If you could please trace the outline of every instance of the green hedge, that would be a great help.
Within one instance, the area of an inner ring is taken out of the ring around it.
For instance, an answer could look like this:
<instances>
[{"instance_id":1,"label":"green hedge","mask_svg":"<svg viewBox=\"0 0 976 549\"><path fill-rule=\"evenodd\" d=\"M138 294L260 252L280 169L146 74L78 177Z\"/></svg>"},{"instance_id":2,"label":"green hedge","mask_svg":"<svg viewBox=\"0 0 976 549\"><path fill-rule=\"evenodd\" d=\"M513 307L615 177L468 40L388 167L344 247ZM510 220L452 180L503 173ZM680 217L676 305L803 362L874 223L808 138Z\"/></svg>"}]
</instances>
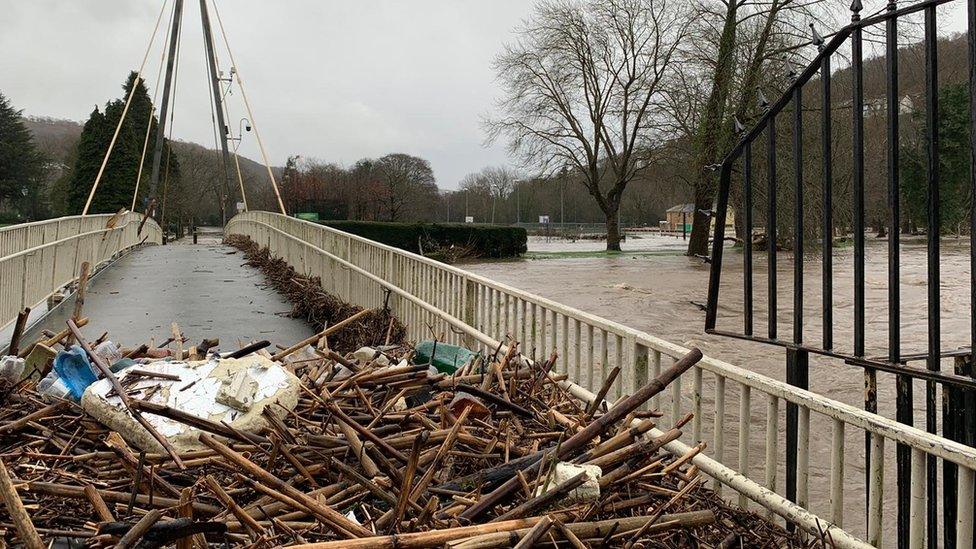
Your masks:
<instances>
[{"instance_id":1,"label":"green hedge","mask_svg":"<svg viewBox=\"0 0 976 549\"><path fill-rule=\"evenodd\" d=\"M423 252L433 256L444 252L452 247L468 248L471 252L469 257L502 258L519 256L527 251L527 234L525 229L514 227L503 227L467 224L412 223L351 221L322 221L323 225L402 249L417 253Z\"/></svg>"}]
</instances>

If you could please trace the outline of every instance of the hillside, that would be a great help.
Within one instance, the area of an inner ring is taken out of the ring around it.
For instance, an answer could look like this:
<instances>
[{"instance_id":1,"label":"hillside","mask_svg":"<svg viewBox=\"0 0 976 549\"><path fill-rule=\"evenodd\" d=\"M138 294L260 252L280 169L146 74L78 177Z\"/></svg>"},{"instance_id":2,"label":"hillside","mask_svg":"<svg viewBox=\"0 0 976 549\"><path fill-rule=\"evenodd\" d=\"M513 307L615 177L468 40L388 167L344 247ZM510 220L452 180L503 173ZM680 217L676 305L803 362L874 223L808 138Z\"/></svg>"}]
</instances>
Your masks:
<instances>
[{"instance_id":1,"label":"hillside","mask_svg":"<svg viewBox=\"0 0 976 549\"><path fill-rule=\"evenodd\" d=\"M35 142L40 150L53 160L63 163L68 158L76 144L82 130L82 124L71 120L29 116L23 119L24 123L32 134Z\"/></svg>"},{"instance_id":2,"label":"hillside","mask_svg":"<svg viewBox=\"0 0 976 549\"><path fill-rule=\"evenodd\" d=\"M83 124L72 120L33 116L28 116L23 119L40 150L53 160L63 163L70 156L82 131ZM266 173L265 167L262 163L240 156L239 160L242 172L247 176L260 176ZM216 152L202 145L192 142L178 140L173 143L178 154L205 151ZM281 175L283 168L279 167L272 167L276 177Z\"/></svg>"},{"instance_id":3,"label":"hillside","mask_svg":"<svg viewBox=\"0 0 976 549\"><path fill-rule=\"evenodd\" d=\"M36 116L30 116L23 119L38 147L50 160L49 185L53 185L71 169L74 163L74 152L84 124L76 121ZM212 197L219 170L219 152L196 143L184 141L173 141L173 148L180 162L186 188L206 202L201 205L201 213L208 208L217 209L212 203L206 203L208 192ZM239 160L242 175L250 206L254 208L272 208L275 204L268 183L267 171L264 165L251 159L241 156ZM284 169L278 167L272 167L276 179L280 179ZM239 187L235 183L230 193L236 202ZM235 169L232 165L232 182L237 182ZM57 209L59 200L54 199L51 205Z\"/></svg>"}]
</instances>

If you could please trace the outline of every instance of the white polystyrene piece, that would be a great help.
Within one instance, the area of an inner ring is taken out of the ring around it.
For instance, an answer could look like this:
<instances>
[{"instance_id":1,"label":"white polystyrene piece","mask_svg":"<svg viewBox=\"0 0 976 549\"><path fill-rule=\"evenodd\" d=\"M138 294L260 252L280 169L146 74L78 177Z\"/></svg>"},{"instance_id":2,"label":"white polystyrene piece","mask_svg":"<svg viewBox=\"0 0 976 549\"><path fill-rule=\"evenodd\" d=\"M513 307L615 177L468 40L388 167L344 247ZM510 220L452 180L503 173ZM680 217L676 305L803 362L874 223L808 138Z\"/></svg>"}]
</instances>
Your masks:
<instances>
[{"instance_id":1,"label":"white polystyrene piece","mask_svg":"<svg viewBox=\"0 0 976 549\"><path fill-rule=\"evenodd\" d=\"M583 484L568 493L565 497L564 501L590 502L598 500L600 496L600 488L599 481L602 476L602 471L600 467L595 465L579 465L566 462L557 462L552 477L547 486L539 486L536 491L537 495L548 491L582 473L586 474Z\"/></svg>"},{"instance_id":2,"label":"white polystyrene piece","mask_svg":"<svg viewBox=\"0 0 976 549\"><path fill-rule=\"evenodd\" d=\"M176 361L159 361L139 366L140 370L177 376L179 381L142 376L130 385L130 389L149 388L156 385L160 387L147 400L153 403L167 406L195 416L217 422L225 421L237 430L252 431L267 425L261 411L273 402L290 411L297 405L300 380L279 365L260 355L252 355L240 359L228 359L213 357L205 361L180 362ZM100 379L87 388L81 400L82 407L95 418L119 433L130 443L146 451L161 452L163 447L125 409L118 396L107 396L113 388L107 379ZM142 413L146 420L178 450L189 450L203 447L197 439L200 431L183 423L149 413ZM224 385L223 381L239 374L253 381L250 407L245 412L217 401L217 397ZM131 370L123 370L116 375L124 384ZM139 394L133 398L146 398ZM276 405L272 410L281 410Z\"/></svg>"}]
</instances>

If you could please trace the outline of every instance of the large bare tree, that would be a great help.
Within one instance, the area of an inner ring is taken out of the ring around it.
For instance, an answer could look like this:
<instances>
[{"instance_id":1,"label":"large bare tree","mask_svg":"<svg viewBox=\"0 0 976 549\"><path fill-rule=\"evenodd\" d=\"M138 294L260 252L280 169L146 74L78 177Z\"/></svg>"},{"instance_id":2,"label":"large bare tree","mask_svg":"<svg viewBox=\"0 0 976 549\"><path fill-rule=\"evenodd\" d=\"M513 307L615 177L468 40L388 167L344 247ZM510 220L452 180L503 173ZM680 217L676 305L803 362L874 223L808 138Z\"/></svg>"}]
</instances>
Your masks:
<instances>
[{"instance_id":1,"label":"large bare tree","mask_svg":"<svg viewBox=\"0 0 976 549\"><path fill-rule=\"evenodd\" d=\"M692 54L685 57L689 62L682 67L682 82L691 82L693 93L704 99L688 119L694 123L689 136L693 145L691 169L693 174L695 211L688 251L689 255L707 255L711 219L708 214L715 198L716 185L715 175L709 168L721 161L734 139L732 117L746 122L760 110L757 106L758 90L764 87L772 99L787 82L782 78L770 78L774 74L782 77L785 62L804 64L803 52L797 47L812 42L808 24L820 25L821 29L832 28L832 9L822 0L696 0L693 30L697 37ZM680 99L672 105L684 107Z\"/></svg>"},{"instance_id":2,"label":"large bare tree","mask_svg":"<svg viewBox=\"0 0 976 549\"><path fill-rule=\"evenodd\" d=\"M499 103L499 115L486 121L489 139L506 138L510 152L530 168L551 176L566 166L575 172L606 217L608 250L620 250L619 214L622 196L628 184L647 166L645 152L665 137L660 130L667 110L659 108L664 89L674 77L678 48L688 26L687 14L680 0L556 0L537 3L532 14L517 31L517 38L495 59L495 68L505 93Z\"/></svg>"},{"instance_id":3,"label":"large bare tree","mask_svg":"<svg viewBox=\"0 0 976 549\"><path fill-rule=\"evenodd\" d=\"M389 221L399 221L409 209L419 210L425 207L423 203L428 203L438 194L434 175L428 160L402 153L393 153L382 157L376 161L376 169L383 187L383 194L386 216ZM420 214L416 210L413 214Z\"/></svg>"}]
</instances>

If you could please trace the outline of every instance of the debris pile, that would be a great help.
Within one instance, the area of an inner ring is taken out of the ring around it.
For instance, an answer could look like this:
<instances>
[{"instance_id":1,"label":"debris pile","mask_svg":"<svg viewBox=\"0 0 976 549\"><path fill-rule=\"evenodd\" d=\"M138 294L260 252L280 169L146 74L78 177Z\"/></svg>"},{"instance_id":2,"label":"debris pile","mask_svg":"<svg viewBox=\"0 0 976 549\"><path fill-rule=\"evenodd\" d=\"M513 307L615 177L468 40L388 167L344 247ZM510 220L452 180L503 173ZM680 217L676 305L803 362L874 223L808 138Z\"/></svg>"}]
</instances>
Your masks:
<instances>
[{"instance_id":1,"label":"debris pile","mask_svg":"<svg viewBox=\"0 0 976 549\"><path fill-rule=\"evenodd\" d=\"M291 316L304 319L317 329L334 324L361 311L360 307L344 302L336 296L323 290L318 277L307 277L298 273L282 259L273 257L267 248L262 248L244 235L226 235L224 243L239 249L244 253L247 264L262 271L270 286L294 304ZM339 352L349 352L364 346L373 345L378 341L392 343L402 343L406 336L405 327L384 308L370 312L366 317L342 332L335 335L329 343L331 348Z\"/></svg>"},{"instance_id":2,"label":"debris pile","mask_svg":"<svg viewBox=\"0 0 976 549\"><path fill-rule=\"evenodd\" d=\"M76 375L59 395L37 384L49 371L25 372L25 380L4 387L0 412L0 490L5 504L0 516L4 539L34 546L202 547L224 545L255 547L310 544L315 547L451 547L457 549L501 547L800 547L804 541L754 514L730 508L708 489L692 460L702 445L683 456L671 456L660 447L679 436L690 417L650 437L659 417L645 403L701 357L696 350L631 396L610 405L591 405L572 396L563 376L552 372L556 356L536 364L520 358L513 343L504 355L469 355L459 368L431 365L437 347L422 355L405 345L376 345L341 353L321 344L333 331L381 317L382 312L362 311L305 341L273 352L265 341L228 353L216 353L216 341L189 346L176 327L164 350L144 345L128 348L85 339L77 321L38 344L57 352L60 373L87 366L90 379L79 400ZM387 325L371 324L361 330L379 329L385 342Z\"/></svg>"}]
</instances>

